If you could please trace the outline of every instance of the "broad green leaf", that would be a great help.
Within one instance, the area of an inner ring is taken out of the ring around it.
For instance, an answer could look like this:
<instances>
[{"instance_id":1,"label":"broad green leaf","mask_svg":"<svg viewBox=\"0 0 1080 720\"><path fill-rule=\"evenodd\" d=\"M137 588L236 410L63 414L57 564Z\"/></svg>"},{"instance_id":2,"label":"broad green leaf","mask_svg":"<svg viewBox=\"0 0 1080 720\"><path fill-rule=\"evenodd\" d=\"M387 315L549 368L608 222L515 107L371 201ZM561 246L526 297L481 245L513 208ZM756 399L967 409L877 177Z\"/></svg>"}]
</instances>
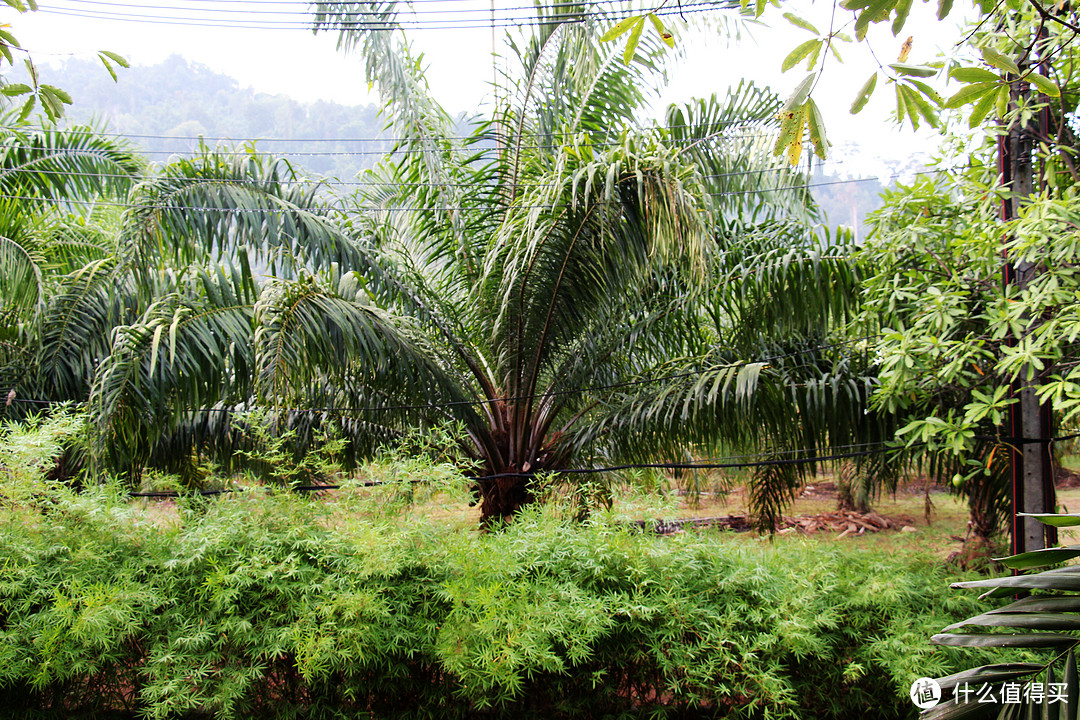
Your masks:
<instances>
[{"instance_id":1,"label":"broad green leaf","mask_svg":"<svg viewBox=\"0 0 1080 720\"><path fill-rule=\"evenodd\" d=\"M658 34L663 42L670 47L674 47L674 39L672 34L665 29L658 16L650 12L648 16Z\"/></svg>"},{"instance_id":2,"label":"broad green leaf","mask_svg":"<svg viewBox=\"0 0 1080 720\"><path fill-rule=\"evenodd\" d=\"M950 12L953 6L954 0L938 0L938 9L937 16L939 20L943 20Z\"/></svg>"},{"instance_id":3,"label":"broad green leaf","mask_svg":"<svg viewBox=\"0 0 1080 720\"><path fill-rule=\"evenodd\" d=\"M796 87L785 103L784 107L784 111L794 111L802 107L811 89L816 78L816 73L811 73L801 82Z\"/></svg>"},{"instance_id":4,"label":"broad green leaf","mask_svg":"<svg viewBox=\"0 0 1080 720\"><path fill-rule=\"evenodd\" d=\"M851 114L856 114L860 112L867 103L875 88L878 75L875 71L864 84L852 105L850 111Z\"/></svg>"},{"instance_id":5,"label":"broad green leaf","mask_svg":"<svg viewBox=\"0 0 1080 720\"><path fill-rule=\"evenodd\" d=\"M41 90L53 95L66 104L72 104L72 97L65 91L57 87L51 85L43 84Z\"/></svg>"},{"instance_id":6,"label":"broad green leaf","mask_svg":"<svg viewBox=\"0 0 1080 720\"><path fill-rule=\"evenodd\" d=\"M637 16L633 16L622 20L602 35L601 42L608 42L618 37L628 30L641 17Z\"/></svg>"},{"instance_id":7,"label":"broad green leaf","mask_svg":"<svg viewBox=\"0 0 1080 720\"><path fill-rule=\"evenodd\" d=\"M755 18L761 17L764 12L768 2L768 0L756 0L755 7Z\"/></svg>"},{"instance_id":8,"label":"broad green leaf","mask_svg":"<svg viewBox=\"0 0 1080 720\"><path fill-rule=\"evenodd\" d=\"M897 103L897 123L902 124L906 115L910 118L913 128L917 130L920 123L918 113L916 109L908 106L906 89L901 83L896 84L895 92Z\"/></svg>"},{"instance_id":9,"label":"broad green leaf","mask_svg":"<svg viewBox=\"0 0 1080 720\"><path fill-rule=\"evenodd\" d=\"M997 82L983 82L967 85L962 88L945 102L944 107L954 109L975 101L986 94L995 90L999 87Z\"/></svg>"},{"instance_id":10,"label":"broad green leaf","mask_svg":"<svg viewBox=\"0 0 1080 720\"><path fill-rule=\"evenodd\" d=\"M1032 648L1063 647L1080 642L1080 638L1070 635L1058 633L1004 633L958 634L944 633L932 635L931 642L940 645L962 647L1025 647Z\"/></svg>"},{"instance_id":11,"label":"broad green leaf","mask_svg":"<svg viewBox=\"0 0 1080 720\"><path fill-rule=\"evenodd\" d=\"M991 110L995 108L997 97L996 93L990 92L980 99L973 109L969 119L969 127L974 128L979 126L987 116Z\"/></svg>"},{"instance_id":12,"label":"broad green leaf","mask_svg":"<svg viewBox=\"0 0 1080 720\"><path fill-rule=\"evenodd\" d=\"M1080 576L1073 574L1068 574L1049 572L1044 572L1037 574L996 578L972 581L965 581L951 584L955 588L1020 588L1071 591L1080 590Z\"/></svg>"},{"instance_id":13,"label":"broad green leaf","mask_svg":"<svg viewBox=\"0 0 1080 720\"><path fill-rule=\"evenodd\" d=\"M1044 630L1067 631L1080 630L1080 616L1070 613L1045 613L1024 612L1020 613L986 613L955 623L943 629L946 633L970 625L992 627L1001 627Z\"/></svg>"},{"instance_id":14,"label":"broad green leaf","mask_svg":"<svg viewBox=\"0 0 1080 720\"><path fill-rule=\"evenodd\" d=\"M822 43L821 39L812 39L802 43L793 50L782 62L782 72L786 72L792 68L802 60L815 51L819 51Z\"/></svg>"},{"instance_id":15,"label":"broad green leaf","mask_svg":"<svg viewBox=\"0 0 1080 720\"><path fill-rule=\"evenodd\" d=\"M990 65L995 68L1016 74L1020 74L1019 68L1014 60L989 48L983 48L981 52L984 60Z\"/></svg>"},{"instance_id":16,"label":"broad green leaf","mask_svg":"<svg viewBox=\"0 0 1080 720\"><path fill-rule=\"evenodd\" d=\"M817 35L821 35L816 27L804 19L790 12L785 12L782 16L792 24L803 29L805 29Z\"/></svg>"},{"instance_id":17,"label":"broad green leaf","mask_svg":"<svg viewBox=\"0 0 1080 720\"><path fill-rule=\"evenodd\" d=\"M865 36L868 25L872 22L879 22L885 20L899 0L872 0L867 6L858 16L856 20L855 27L856 37L861 40L866 37Z\"/></svg>"},{"instance_id":18,"label":"broad green leaf","mask_svg":"<svg viewBox=\"0 0 1080 720\"><path fill-rule=\"evenodd\" d=\"M973 67L960 67L953 69L950 73L950 77L964 83L991 82L997 82L1001 79L997 74L989 71L983 68Z\"/></svg>"},{"instance_id":19,"label":"broad green leaf","mask_svg":"<svg viewBox=\"0 0 1080 720\"><path fill-rule=\"evenodd\" d=\"M908 79L907 82L912 86L920 91L928 100L936 105L940 105L942 102L942 98L932 87L921 81L913 79Z\"/></svg>"},{"instance_id":20,"label":"broad green leaf","mask_svg":"<svg viewBox=\"0 0 1080 720\"><path fill-rule=\"evenodd\" d=\"M1036 663L1012 663L1008 664L988 665L967 670L936 680L943 691L954 688L965 682L991 683L1009 680L1040 672L1044 666Z\"/></svg>"},{"instance_id":21,"label":"broad green leaf","mask_svg":"<svg viewBox=\"0 0 1080 720\"><path fill-rule=\"evenodd\" d=\"M892 31L894 36L898 36L905 24L912 6L912 0L899 0L896 5L895 10L896 14L892 26Z\"/></svg>"},{"instance_id":22,"label":"broad green leaf","mask_svg":"<svg viewBox=\"0 0 1080 720\"><path fill-rule=\"evenodd\" d=\"M987 611L986 614L1000 613L1041 612L1080 612L1080 595L1058 595L1052 596L1043 595L1026 597L1002 607Z\"/></svg>"},{"instance_id":23,"label":"broad green leaf","mask_svg":"<svg viewBox=\"0 0 1080 720\"><path fill-rule=\"evenodd\" d=\"M1002 85L999 90L996 96L996 101L999 118L1004 118L1008 110L1010 99L1010 90L1008 85Z\"/></svg>"},{"instance_id":24,"label":"broad green leaf","mask_svg":"<svg viewBox=\"0 0 1080 720\"><path fill-rule=\"evenodd\" d=\"M1047 548L1023 553L1003 558L994 558L1007 567L1018 570L1025 570L1059 564L1080 556L1080 545L1058 548Z\"/></svg>"},{"instance_id":25,"label":"broad green leaf","mask_svg":"<svg viewBox=\"0 0 1080 720\"><path fill-rule=\"evenodd\" d=\"M122 56L114 52L102 50L98 53L108 58L122 67L129 68L130 66L129 62Z\"/></svg>"},{"instance_id":26,"label":"broad green leaf","mask_svg":"<svg viewBox=\"0 0 1080 720\"><path fill-rule=\"evenodd\" d=\"M25 94L32 91L32 88L25 84L21 83L14 83L0 88L0 93L6 96L10 97Z\"/></svg>"},{"instance_id":27,"label":"broad green leaf","mask_svg":"<svg viewBox=\"0 0 1080 720\"><path fill-rule=\"evenodd\" d=\"M937 127L938 119L936 111L930 104L925 96L916 89L909 85L904 85L904 91L905 97L910 113L912 107L933 127Z\"/></svg>"},{"instance_id":28,"label":"broad green leaf","mask_svg":"<svg viewBox=\"0 0 1080 720\"><path fill-rule=\"evenodd\" d=\"M914 65L899 63L889 64L889 67L898 73L905 76L928 77L934 76L938 73L938 69L931 67L919 65Z\"/></svg>"},{"instance_id":29,"label":"broad green leaf","mask_svg":"<svg viewBox=\"0 0 1080 720\"><path fill-rule=\"evenodd\" d=\"M27 118L34 108L36 103L36 95L30 95L30 96L21 108L18 119L21 122L27 119Z\"/></svg>"},{"instance_id":30,"label":"broad green leaf","mask_svg":"<svg viewBox=\"0 0 1080 720\"><path fill-rule=\"evenodd\" d=\"M642 16L636 19L632 27L630 36L623 54L623 62L628 65L633 58L640 40L641 35L644 27L645 17Z\"/></svg>"},{"instance_id":31,"label":"broad green leaf","mask_svg":"<svg viewBox=\"0 0 1080 720\"><path fill-rule=\"evenodd\" d=\"M1080 684L1077 671L1074 649L1070 649L1065 661L1063 679L1065 686L1065 700L1061 704L1059 717L1071 719L1077 717L1080 703Z\"/></svg>"},{"instance_id":32,"label":"broad green leaf","mask_svg":"<svg viewBox=\"0 0 1080 720\"><path fill-rule=\"evenodd\" d=\"M1027 517L1033 517L1043 524L1055 527L1067 527L1080 526L1080 514L1056 513L1041 514L1037 513L1018 513L1018 516Z\"/></svg>"},{"instance_id":33,"label":"broad green leaf","mask_svg":"<svg viewBox=\"0 0 1080 720\"><path fill-rule=\"evenodd\" d=\"M107 58L99 55L99 58L112 78L114 82L118 82L118 77L116 73L111 64Z\"/></svg>"},{"instance_id":34,"label":"broad green leaf","mask_svg":"<svg viewBox=\"0 0 1080 720\"><path fill-rule=\"evenodd\" d=\"M826 160L827 150L829 144L826 136L824 123L819 108L811 97L808 101L808 125L810 141L813 145L815 154L822 160Z\"/></svg>"},{"instance_id":35,"label":"broad green leaf","mask_svg":"<svg viewBox=\"0 0 1080 720\"><path fill-rule=\"evenodd\" d=\"M1027 80L1037 87L1043 93L1051 97L1060 97L1060 90L1056 84L1048 78L1036 72L1032 72L1027 76Z\"/></svg>"},{"instance_id":36,"label":"broad green leaf","mask_svg":"<svg viewBox=\"0 0 1080 720\"><path fill-rule=\"evenodd\" d=\"M54 121L63 116L63 106L61 101L53 94L42 87L38 95L43 109L50 120Z\"/></svg>"}]
</instances>

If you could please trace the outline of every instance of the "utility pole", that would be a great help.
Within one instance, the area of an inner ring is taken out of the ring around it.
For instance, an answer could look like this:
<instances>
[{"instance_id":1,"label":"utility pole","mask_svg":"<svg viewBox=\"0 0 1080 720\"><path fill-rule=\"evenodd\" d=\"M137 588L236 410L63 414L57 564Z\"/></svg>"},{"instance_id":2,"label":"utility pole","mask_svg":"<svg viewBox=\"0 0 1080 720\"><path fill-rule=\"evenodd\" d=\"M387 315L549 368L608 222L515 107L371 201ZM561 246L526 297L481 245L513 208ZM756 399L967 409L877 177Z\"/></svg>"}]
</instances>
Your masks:
<instances>
[{"instance_id":1,"label":"utility pole","mask_svg":"<svg viewBox=\"0 0 1080 720\"><path fill-rule=\"evenodd\" d=\"M1019 517L1018 513L1051 513L1055 506L1052 448L1052 413L1049 403L1040 404L1037 397L1038 377L1031 380L1022 377L1013 383L1012 396L1017 400L1010 408L1007 430L1011 446L1012 550L1014 554L1036 550L1055 545L1057 541L1055 530L1029 517ZM1003 187L1010 192L1002 201L1002 221L1015 219L1019 208L1034 192L1033 148L1035 137L1047 137L1049 129L1049 109L1044 95L1041 99L1044 108L1037 119L1023 125L1017 118L998 139L999 163ZM1003 290L1020 293L1030 284L1040 270L1036 264L1028 262L1014 263L1003 250ZM1010 88L1010 108L1022 107L1029 98L1027 82L1013 77ZM1040 66L1039 71L1046 74L1046 67Z\"/></svg>"}]
</instances>

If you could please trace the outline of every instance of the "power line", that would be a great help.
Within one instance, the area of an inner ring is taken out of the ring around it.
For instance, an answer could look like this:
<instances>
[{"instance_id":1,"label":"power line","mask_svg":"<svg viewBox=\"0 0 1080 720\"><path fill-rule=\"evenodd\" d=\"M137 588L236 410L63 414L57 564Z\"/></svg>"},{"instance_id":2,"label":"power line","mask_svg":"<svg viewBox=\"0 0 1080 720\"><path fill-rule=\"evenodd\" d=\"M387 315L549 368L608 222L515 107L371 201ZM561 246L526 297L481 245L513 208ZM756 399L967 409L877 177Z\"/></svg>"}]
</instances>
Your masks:
<instances>
[{"instance_id":1,"label":"power line","mask_svg":"<svg viewBox=\"0 0 1080 720\"><path fill-rule=\"evenodd\" d=\"M306 143L331 142L354 143L376 142L397 144L407 142L408 138L378 136L343 138L289 137L266 137L242 138L223 136L200 136L144 134L101 131L92 129L68 128L52 130L53 133L77 136L100 137L115 137L127 139L146 139L198 141L202 140L217 141L286 142ZM639 129L645 132L659 130L664 131L699 128L705 130L722 127L743 126L751 126L768 122L762 119L739 119L733 120L699 123L681 123L652 126L646 126ZM493 134L478 137L449 135L440 136L439 140L474 140L501 139L505 140L509 137L502 134ZM530 136L550 138L575 137L583 133L577 132L549 131L551 132L530 132ZM23 128L8 126L0 129L15 133L24 132ZM606 143L616 145L620 143Z\"/></svg>"},{"instance_id":2,"label":"power line","mask_svg":"<svg viewBox=\"0 0 1080 720\"><path fill-rule=\"evenodd\" d=\"M334 212L349 215L385 212L447 212L466 211L485 208L482 202L475 205L348 207L341 204L327 205L262 208L212 207L158 203L152 204L104 199L89 200L4 194L0 194L0 199L34 202L44 202L59 206L75 205L115 207L129 209L163 210L234 214L255 213L273 214L305 212L310 213L327 213ZM871 182L880 183L880 177L818 182L756 189L705 193L713 198L757 195L772 192L813 189L819 187ZM910 174L919 176L953 172L955 168L939 168ZM514 209L551 209L551 203L527 205L514 205ZM909 173L895 173L890 179L902 177ZM606 204L618 204L612 200L599 202Z\"/></svg>"},{"instance_id":3,"label":"power line","mask_svg":"<svg viewBox=\"0 0 1080 720\"><path fill-rule=\"evenodd\" d=\"M345 30L387 32L405 29L424 30L458 30L519 27L558 24L583 24L597 15L592 13L569 13L544 17L506 17L493 24L488 17L478 17L473 21L460 19L436 20L410 20L399 17L393 19L344 22L318 28L312 20L304 21L247 19L234 21L218 18L185 18L105 11L94 12L77 8L63 8L41 5L38 10L42 13L77 18L130 22L149 25L164 25L227 29L310 31L315 30L330 32ZM727 4L700 3L698 7L684 5L681 9L671 8L659 8L653 12L659 16L683 15L731 9Z\"/></svg>"},{"instance_id":4,"label":"power line","mask_svg":"<svg viewBox=\"0 0 1080 720\"><path fill-rule=\"evenodd\" d=\"M290 2L272 4L263 2L245 2L243 7L208 7L212 4L236 5L236 2L205 2L205 7L151 4L133 4L96 0L63 0L69 4L99 6L137 11L164 10L229 14L298 16L309 19L313 14L322 17L371 17L384 18L391 14L397 16L397 9L389 13L383 10L360 9L350 10L330 10L320 11L309 4ZM561 2L545 3L543 9L578 9L574 16L616 14L609 12L580 10L584 7L599 7L605 5L623 12L627 12L627 3L622 0L594 0L588 3L576 2ZM409 7L401 13L409 16L471 14L490 16L490 8L474 3L461 2L455 4L468 4L473 6L466 8L449 8L419 9ZM524 12L534 17L538 8L534 5L518 5L497 8L502 13ZM684 8L701 6L731 8L732 4L723 0L707 0L683 5ZM446 0L429 0L428 4L447 5ZM285 5L295 8L290 10L273 9ZM267 5L271 10L252 6ZM410 1L409 6L416 4Z\"/></svg>"},{"instance_id":5,"label":"power line","mask_svg":"<svg viewBox=\"0 0 1080 720\"><path fill-rule=\"evenodd\" d=\"M458 148L430 147L340 151L303 151L275 150L275 154L282 157L359 156L377 155L381 157L399 155L458 152L470 158L478 158L494 153L505 154L506 150L492 146L471 148L467 147ZM703 139L686 139L687 146L669 142L669 146L682 149L705 142L713 143L726 141L772 139L773 130L763 130L755 133L733 134L716 133ZM567 147L567 143L522 143L514 146L515 150L559 150ZM248 157L257 151L246 149L229 149L209 148L211 154L226 157ZM177 150L167 149L163 150L139 149L142 154L160 155L164 154L181 155L192 152L189 147ZM590 146L596 148L619 148L625 146L621 141L589 141ZM55 154L76 153L86 153L84 148L38 148ZM370 141L394 145L414 141L406 139L384 139L374 138ZM450 135L437 138L425 139L434 142L459 139ZM760 122L745 122L743 126L752 126ZM556 133L547 133L540 136L556 136ZM651 128L643 128L642 133L648 133ZM117 134L116 137L137 137Z\"/></svg>"},{"instance_id":6,"label":"power line","mask_svg":"<svg viewBox=\"0 0 1080 720\"><path fill-rule=\"evenodd\" d=\"M290 187L305 186L362 187L437 187L477 189L482 186L475 182L443 182L364 180L347 181L335 178L299 177L278 181L283 185ZM149 175L49 169L17 168L8 173L58 177L80 177L129 180L136 183L159 180L175 180L179 178L162 175ZM700 177L706 179L741 178L758 177L772 173L791 174L800 172L789 167L780 166L750 171L705 174ZM253 181L223 180L208 178L189 178L193 184L205 185L209 184L259 188L258 183ZM519 188L534 189L559 187L554 183L537 183L527 182L518 184ZM844 164L844 161L835 161L835 165ZM841 184L852 180L839 180Z\"/></svg>"},{"instance_id":7,"label":"power line","mask_svg":"<svg viewBox=\"0 0 1080 720\"><path fill-rule=\"evenodd\" d=\"M688 469L732 469L817 463L866 456L905 449L891 444L879 449L804 458L789 458L773 459L749 462L693 462L635 463L595 468L581 468L553 469L547 472L554 475L597 474L639 469L669 469L673 470ZM534 477L537 473L521 473L511 472L468 478L477 481L512 477L525 478ZM883 441L881 445L886 445L888 441Z\"/></svg>"},{"instance_id":8,"label":"power line","mask_svg":"<svg viewBox=\"0 0 1080 720\"><path fill-rule=\"evenodd\" d=\"M766 452L748 455L732 456L695 462L649 463L635 463L616 466L593 468L572 468L542 471L552 475L565 474L598 474L636 469L733 469L779 465L806 464L859 457L906 449L893 445L888 441L835 446L839 448L876 446L880 449L802 458L776 458L747 462L735 461L750 457L765 457L779 453ZM169 498L191 495L211 496L244 491L236 487L217 490L205 490L182 493L171 491L128 492L130 497ZM468 481L478 481L512 477L534 478L537 473L505 473L483 476L464 476ZM291 486L289 491L316 492L341 489L341 484ZM391 484L384 481L365 481L349 484L353 486L373 487ZM789 453L817 453L817 448L805 448L782 452ZM416 479L408 481L412 484L421 484L426 481Z\"/></svg>"}]
</instances>

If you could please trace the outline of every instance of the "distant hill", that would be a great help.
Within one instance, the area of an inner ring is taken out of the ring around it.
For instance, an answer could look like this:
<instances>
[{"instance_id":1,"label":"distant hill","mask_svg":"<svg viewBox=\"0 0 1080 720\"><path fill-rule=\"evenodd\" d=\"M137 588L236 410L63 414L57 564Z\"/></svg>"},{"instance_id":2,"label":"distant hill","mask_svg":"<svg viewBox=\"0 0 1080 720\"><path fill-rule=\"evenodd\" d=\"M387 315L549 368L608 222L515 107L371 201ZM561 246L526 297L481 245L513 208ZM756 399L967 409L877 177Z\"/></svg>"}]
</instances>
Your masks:
<instances>
[{"instance_id":1,"label":"distant hill","mask_svg":"<svg viewBox=\"0 0 1080 720\"><path fill-rule=\"evenodd\" d=\"M811 178L813 198L826 215L826 223L831 226L849 226L855 233L856 240L861 241L866 239L868 231L866 220L868 214L882 205L880 194L885 188L876 178L860 178L846 179L824 173L818 168Z\"/></svg>"},{"instance_id":2,"label":"distant hill","mask_svg":"<svg viewBox=\"0 0 1080 720\"><path fill-rule=\"evenodd\" d=\"M49 73L49 81L70 92L75 103L68 109L68 123L97 122L109 131L138 137L132 139L153 160L166 160L170 154L192 153L198 141L173 139L205 137L211 146L217 143L216 138L230 138L233 145L261 138L255 146L267 152L296 153L289 158L309 172L346 179L377 163L391 144L377 105L346 106L330 102L301 103L284 95L268 95L240 87L235 79L175 55L158 64L119 70L116 84L98 61L71 60ZM860 240L866 237L865 219L868 213L880 205L881 184L874 180L845 181L817 170L813 177L813 195L826 214L828 225L852 225ZM459 134L469 130L459 118ZM275 138L290 138L290 142L271 141Z\"/></svg>"},{"instance_id":3,"label":"distant hill","mask_svg":"<svg viewBox=\"0 0 1080 720\"><path fill-rule=\"evenodd\" d=\"M70 60L58 69L49 71L49 82L64 88L72 95L74 103L68 110L69 123L95 121L114 133L149 136L132 140L154 160L163 160L173 153L190 153L197 144L196 140L183 141L161 136L205 137L211 146L218 142L209 138L230 138L234 144L257 138L291 138L293 142L257 142L259 148L269 152L326 153L297 155L295 160L309 171L346 178L375 163L390 146L377 105L347 106L329 102L301 103L283 95L270 95L239 87L237 80L175 55L158 64L119 70L116 84L98 61Z\"/></svg>"}]
</instances>

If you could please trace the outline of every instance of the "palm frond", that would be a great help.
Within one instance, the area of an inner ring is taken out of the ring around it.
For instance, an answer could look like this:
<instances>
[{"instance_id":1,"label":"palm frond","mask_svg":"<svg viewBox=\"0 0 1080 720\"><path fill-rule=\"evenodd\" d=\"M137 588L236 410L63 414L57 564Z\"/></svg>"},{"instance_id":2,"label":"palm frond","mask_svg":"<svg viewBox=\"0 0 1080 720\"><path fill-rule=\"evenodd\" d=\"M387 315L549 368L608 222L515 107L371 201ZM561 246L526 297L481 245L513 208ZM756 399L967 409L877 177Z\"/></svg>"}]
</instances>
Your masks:
<instances>
[{"instance_id":1,"label":"palm frond","mask_svg":"<svg viewBox=\"0 0 1080 720\"><path fill-rule=\"evenodd\" d=\"M19 198L31 205L35 199L51 201L74 212L85 212L84 202L103 196L122 197L132 185L136 176L144 169L144 164L131 148L121 141L105 137L91 127L77 126L63 130L40 128L6 128L0 131L0 193Z\"/></svg>"},{"instance_id":2,"label":"palm frond","mask_svg":"<svg viewBox=\"0 0 1080 720\"><path fill-rule=\"evenodd\" d=\"M328 268L333 262L349 267L361 266L364 259L318 197L316 185L296 183L295 171L288 163L252 152L246 156L230 155L206 149L194 158L177 160L133 189L131 201L135 206L126 218L126 235L134 267L161 267L164 259L181 264L231 258L242 265L260 262L262 270L292 274L305 267ZM256 275L255 268L248 268L248 275Z\"/></svg>"},{"instance_id":3,"label":"palm frond","mask_svg":"<svg viewBox=\"0 0 1080 720\"><path fill-rule=\"evenodd\" d=\"M791 219L806 225L818 220L818 212L807 188L807 175L773 154L772 147L779 128L779 111L783 103L777 94L746 81L742 81L721 98L715 95L680 105L670 105L666 112L664 134L701 169L722 232L737 232L743 227Z\"/></svg>"},{"instance_id":4,"label":"palm frond","mask_svg":"<svg viewBox=\"0 0 1080 720\"><path fill-rule=\"evenodd\" d=\"M205 271L197 273L183 290L163 297L149 307L137 323L117 328L112 351L97 372L91 394L90 417L98 437L95 453L97 461L136 477L160 438L179 424L189 411L223 402L245 400L252 392L251 377L252 304L245 297L245 287L221 271Z\"/></svg>"}]
</instances>

